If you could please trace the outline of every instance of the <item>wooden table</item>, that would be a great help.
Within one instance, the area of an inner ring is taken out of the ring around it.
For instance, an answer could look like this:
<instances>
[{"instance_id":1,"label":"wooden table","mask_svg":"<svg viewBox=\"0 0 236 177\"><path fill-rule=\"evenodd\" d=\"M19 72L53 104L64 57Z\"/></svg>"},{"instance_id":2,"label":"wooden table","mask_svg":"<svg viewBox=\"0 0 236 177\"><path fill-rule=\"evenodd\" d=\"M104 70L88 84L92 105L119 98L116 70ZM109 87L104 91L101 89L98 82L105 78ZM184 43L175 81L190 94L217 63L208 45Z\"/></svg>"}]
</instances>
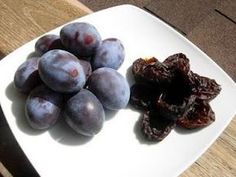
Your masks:
<instances>
[{"instance_id":1,"label":"wooden table","mask_svg":"<svg viewBox=\"0 0 236 177\"><path fill-rule=\"evenodd\" d=\"M82 16L92 12L91 10L76 0L44 0L40 1L26 0L17 1L13 0L0 0L0 59L8 54L23 44L48 31L71 20ZM194 164L181 175L183 177L196 177L200 176L203 177L211 176L218 177L230 177L236 176L236 121L234 118L230 124L224 132L202 157L197 160ZM13 176L39 176L18 145L7 124L2 112L0 112L0 176L8 177Z\"/></svg>"}]
</instances>

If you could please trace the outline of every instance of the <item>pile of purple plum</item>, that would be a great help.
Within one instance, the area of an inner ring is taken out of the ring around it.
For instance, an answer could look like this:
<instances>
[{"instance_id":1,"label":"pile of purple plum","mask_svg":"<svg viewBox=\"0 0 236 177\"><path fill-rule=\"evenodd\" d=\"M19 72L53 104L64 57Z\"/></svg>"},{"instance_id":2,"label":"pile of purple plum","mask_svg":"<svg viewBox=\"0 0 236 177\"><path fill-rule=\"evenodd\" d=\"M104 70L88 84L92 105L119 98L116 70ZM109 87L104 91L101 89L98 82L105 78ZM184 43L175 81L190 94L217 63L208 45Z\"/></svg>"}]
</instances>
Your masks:
<instances>
[{"instance_id":1,"label":"pile of purple plum","mask_svg":"<svg viewBox=\"0 0 236 177\"><path fill-rule=\"evenodd\" d=\"M126 107L130 97L130 91L129 86L126 80L117 70L123 62L125 57L124 47L120 40L116 38L110 38L102 40L100 35L96 28L91 24L80 22L76 22L64 26L61 30L59 35L48 34L38 39L35 45L35 51L39 57L32 57L28 59L17 69L14 79L14 85L19 91L28 95L25 106L25 113L27 121L32 128L42 130L51 128L59 119L63 118L68 125L78 133L87 136L92 136L96 134L102 129L105 118L105 110L118 110Z\"/></svg>"}]
</instances>

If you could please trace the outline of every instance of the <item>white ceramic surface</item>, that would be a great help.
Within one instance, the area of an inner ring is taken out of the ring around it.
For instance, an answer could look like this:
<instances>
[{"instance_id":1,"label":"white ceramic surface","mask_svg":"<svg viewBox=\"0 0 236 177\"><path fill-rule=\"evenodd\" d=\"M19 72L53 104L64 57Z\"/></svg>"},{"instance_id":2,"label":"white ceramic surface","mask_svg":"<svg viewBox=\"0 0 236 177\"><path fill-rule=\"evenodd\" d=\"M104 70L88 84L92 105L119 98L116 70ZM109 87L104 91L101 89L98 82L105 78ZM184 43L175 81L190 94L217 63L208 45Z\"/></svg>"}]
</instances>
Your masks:
<instances>
[{"instance_id":1,"label":"white ceramic surface","mask_svg":"<svg viewBox=\"0 0 236 177\"><path fill-rule=\"evenodd\" d=\"M159 143L153 144L146 144L137 134L137 121L141 114L128 108L110 116L110 120L107 120L101 132L92 139L87 139L76 135L64 125L60 123L50 130L43 133L32 131L25 122L24 111L24 101L25 97L15 91L12 84L14 73L19 65L25 60L30 53L34 51L34 46L36 39L24 45L7 56L0 63L0 100L2 108L8 123L19 144L35 168L42 177L63 176L72 176L92 177L96 176L109 177L168 177L177 176L196 160L215 140L222 132L235 114L236 102L236 85L226 74L223 70L219 67L205 54L190 42L170 27L157 18L142 10L136 7L128 5L123 5L97 12L74 21L82 21L91 23L96 26L101 34L103 39L109 37L116 37L122 40L126 50L126 55L125 62L119 70L124 76L129 77L128 69L134 60L140 57L154 56L161 60L172 54L179 52L185 53L190 59L191 69L199 74L213 78L222 86L222 90L219 96L210 103L216 115L216 121L211 125L199 131L190 132L178 130L173 130L166 139ZM60 27L48 33L59 34ZM128 82L132 83L131 78Z\"/></svg>"}]
</instances>

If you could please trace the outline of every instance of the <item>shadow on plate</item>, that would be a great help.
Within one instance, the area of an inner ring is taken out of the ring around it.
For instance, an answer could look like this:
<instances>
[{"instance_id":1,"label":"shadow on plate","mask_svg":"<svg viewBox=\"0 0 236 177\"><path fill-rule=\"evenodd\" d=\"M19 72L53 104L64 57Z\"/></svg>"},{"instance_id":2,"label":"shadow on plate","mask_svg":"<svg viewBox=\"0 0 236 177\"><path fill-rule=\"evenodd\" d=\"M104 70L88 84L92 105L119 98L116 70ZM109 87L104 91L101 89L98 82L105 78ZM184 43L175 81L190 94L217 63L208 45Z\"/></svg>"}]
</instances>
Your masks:
<instances>
[{"instance_id":1,"label":"shadow on plate","mask_svg":"<svg viewBox=\"0 0 236 177\"><path fill-rule=\"evenodd\" d=\"M149 145L156 144L159 142L150 141L146 139L141 131L140 122L141 119L143 115L143 112L138 110L138 109L135 108L131 105L129 103L125 109L131 110L136 112L140 113L140 115L134 126L133 131L134 132L136 137L140 144L145 144ZM132 66L130 66L127 70L126 74L126 78L128 83L130 87L134 84L134 78L132 72Z\"/></svg>"},{"instance_id":2,"label":"shadow on plate","mask_svg":"<svg viewBox=\"0 0 236 177\"><path fill-rule=\"evenodd\" d=\"M125 77L130 87L134 84L134 78L132 72L132 66L131 66L127 69L126 74L126 76Z\"/></svg>"},{"instance_id":3,"label":"shadow on plate","mask_svg":"<svg viewBox=\"0 0 236 177\"><path fill-rule=\"evenodd\" d=\"M109 121L110 120L116 115L118 111L116 110L109 110L105 108L104 107L105 115L105 121ZM105 122L104 121L104 123L105 123Z\"/></svg>"},{"instance_id":4,"label":"shadow on plate","mask_svg":"<svg viewBox=\"0 0 236 177\"><path fill-rule=\"evenodd\" d=\"M68 145L73 146L86 144L88 142L92 139L92 137L88 137L78 134L68 126L62 117L61 117L59 121L57 122L55 126L54 126L50 129L48 131L50 135L53 139L59 143L66 145Z\"/></svg>"},{"instance_id":5,"label":"shadow on plate","mask_svg":"<svg viewBox=\"0 0 236 177\"><path fill-rule=\"evenodd\" d=\"M18 92L16 88L15 89L14 85L12 81L8 86L5 92L6 92L6 96L12 101L11 109L15 119L16 119L16 123L20 130L25 133L31 135L37 135L42 133L45 131L36 130L31 128L28 123L26 119L24 109L25 111L25 104L27 96Z\"/></svg>"},{"instance_id":6,"label":"shadow on plate","mask_svg":"<svg viewBox=\"0 0 236 177\"><path fill-rule=\"evenodd\" d=\"M179 134L186 135L187 135L191 134L196 133L203 129L205 127L193 129L189 129L183 128L177 125L174 129L175 132Z\"/></svg>"},{"instance_id":7,"label":"shadow on plate","mask_svg":"<svg viewBox=\"0 0 236 177\"><path fill-rule=\"evenodd\" d=\"M52 138L59 143L63 144L68 145L74 146L81 145L88 143L94 137L89 137L81 135L77 133L69 127L65 121L64 120L62 116L61 116L60 120L57 122L55 126L48 130ZM105 110L105 121L107 121L113 118L117 113L117 111L107 110Z\"/></svg>"},{"instance_id":8,"label":"shadow on plate","mask_svg":"<svg viewBox=\"0 0 236 177\"><path fill-rule=\"evenodd\" d=\"M137 112L141 114L143 114L143 111L138 108L136 108L132 105L129 103L128 104L125 109L126 110L132 110L133 112Z\"/></svg>"}]
</instances>

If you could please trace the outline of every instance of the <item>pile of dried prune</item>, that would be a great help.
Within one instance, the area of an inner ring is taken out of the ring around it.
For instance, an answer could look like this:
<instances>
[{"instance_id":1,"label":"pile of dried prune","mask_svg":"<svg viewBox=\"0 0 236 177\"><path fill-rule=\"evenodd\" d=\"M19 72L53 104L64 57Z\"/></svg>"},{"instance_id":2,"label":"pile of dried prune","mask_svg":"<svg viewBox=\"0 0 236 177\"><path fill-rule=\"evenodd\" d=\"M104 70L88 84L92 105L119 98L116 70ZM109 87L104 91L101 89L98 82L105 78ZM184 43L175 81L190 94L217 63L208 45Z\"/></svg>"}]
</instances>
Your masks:
<instances>
[{"instance_id":1,"label":"pile of dried prune","mask_svg":"<svg viewBox=\"0 0 236 177\"><path fill-rule=\"evenodd\" d=\"M131 88L130 104L137 109L144 111L144 114L140 122L141 131L148 140L155 141L161 141L167 136L176 125L186 129L194 129L207 126L215 121L215 115L210 106L209 102L213 99L220 93L221 89L220 85L213 79L199 75L190 70L190 66L189 59L183 53L178 53L170 56L162 62L159 61L155 58L144 59L140 58L135 61L132 66L132 70L136 83Z\"/></svg>"}]
</instances>

